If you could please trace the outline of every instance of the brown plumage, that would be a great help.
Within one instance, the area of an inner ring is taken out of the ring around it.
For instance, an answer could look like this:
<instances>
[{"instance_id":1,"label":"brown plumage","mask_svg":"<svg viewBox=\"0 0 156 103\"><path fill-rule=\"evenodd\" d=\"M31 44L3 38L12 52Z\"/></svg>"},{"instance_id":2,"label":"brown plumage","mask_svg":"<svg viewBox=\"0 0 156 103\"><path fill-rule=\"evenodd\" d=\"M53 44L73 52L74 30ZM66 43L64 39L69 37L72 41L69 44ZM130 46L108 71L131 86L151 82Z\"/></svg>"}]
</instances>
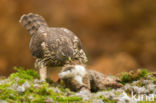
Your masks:
<instances>
[{"instance_id":1,"label":"brown plumage","mask_svg":"<svg viewBox=\"0 0 156 103\"><path fill-rule=\"evenodd\" d=\"M23 25L30 34L31 35L35 34L41 25L42 26L48 26L46 22L43 17L40 16L36 14L28 13L30 14L26 15L24 14L21 18L19 22Z\"/></svg>"},{"instance_id":2,"label":"brown plumage","mask_svg":"<svg viewBox=\"0 0 156 103\"><path fill-rule=\"evenodd\" d=\"M74 33L69 30L65 28L57 27L49 27L43 17L36 14L28 13L30 14L25 14L21 17L20 22L26 29L30 34L31 36L31 40L29 45L31 53L36 59L35 66L37 68L39 68L42 81L43 80L45 80L46 76L46 70L47 66L62 66L68 63L72 63L76 61L81 64L82 62L82 64L87 62L87 58L84 51L83 50L81 45L81 41L79 39Z\"/></svg>"}]
</instances>

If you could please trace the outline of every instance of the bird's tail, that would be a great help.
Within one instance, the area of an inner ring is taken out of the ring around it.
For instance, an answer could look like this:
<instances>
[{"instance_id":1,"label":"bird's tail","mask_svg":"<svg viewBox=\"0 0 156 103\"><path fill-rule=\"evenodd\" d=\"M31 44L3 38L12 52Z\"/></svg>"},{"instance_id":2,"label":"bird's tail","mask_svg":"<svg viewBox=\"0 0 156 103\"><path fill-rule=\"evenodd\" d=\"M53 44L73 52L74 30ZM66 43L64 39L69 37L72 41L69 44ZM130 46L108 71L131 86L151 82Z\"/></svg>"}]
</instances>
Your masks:
<instances>
[{"instance_id":1,"label":"bird's tail","mask_svg":"<svg viewBox=\"0 0 156 103\"><path fill-rule=\"evenodd\" d=\"M42 16L36 15L38 14L28 13L30 14L25 14L22 16L21 17L19 21L26 29L31 35L35 34L39 28L39 27L44 26L48 26L45 20Z\"/></svg>"}]
</instances>

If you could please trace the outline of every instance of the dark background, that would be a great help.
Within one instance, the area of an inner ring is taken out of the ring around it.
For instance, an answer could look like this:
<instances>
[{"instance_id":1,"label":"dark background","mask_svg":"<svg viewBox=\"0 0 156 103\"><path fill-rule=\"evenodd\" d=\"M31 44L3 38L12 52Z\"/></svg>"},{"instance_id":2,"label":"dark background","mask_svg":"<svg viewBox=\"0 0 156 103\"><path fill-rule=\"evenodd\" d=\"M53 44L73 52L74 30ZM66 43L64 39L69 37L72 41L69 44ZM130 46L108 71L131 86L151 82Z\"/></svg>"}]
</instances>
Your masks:
<instances>
[{"instance_id":1,"label":"dark background","mask_svg":"<svg viewBox=\"0 0 156 103\"><path fill-rule=\"evenodd\" d=\"M34 60L30 53L29 48L29 43L30 37L28 33L19 22L20 17L22 14L31 12L40 14L45 18L50 26L59 27L65 27L73 31L82 41L83 47L89 59L88 68L95 69L104 73L108 74L119 73L122 71L127 71L136 69L141 68L146 68L152 71L156 70L156 0L0 0L0 75L7 75L12 72L14 66L22 66L26 68L33 68Z\"/></svg>"}]
</instances>

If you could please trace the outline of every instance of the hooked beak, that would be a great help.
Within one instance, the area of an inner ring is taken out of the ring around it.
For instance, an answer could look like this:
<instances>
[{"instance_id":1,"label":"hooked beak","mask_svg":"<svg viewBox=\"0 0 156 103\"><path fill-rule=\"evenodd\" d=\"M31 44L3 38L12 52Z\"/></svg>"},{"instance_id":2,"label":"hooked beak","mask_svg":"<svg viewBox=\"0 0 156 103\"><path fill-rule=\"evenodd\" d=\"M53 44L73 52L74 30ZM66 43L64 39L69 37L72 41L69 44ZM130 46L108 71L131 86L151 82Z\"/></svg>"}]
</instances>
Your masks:
<instances>
[{"instance_id":1,"label":"hooked beak","mask_svg":"<svg viewBox=\"0 0 156 103\"><path fill-rule=\"evenodd\" d=\"M69 56L68 59L71 63L72 59L71 56L70 58Z\"/></svg>"}]
</instances>

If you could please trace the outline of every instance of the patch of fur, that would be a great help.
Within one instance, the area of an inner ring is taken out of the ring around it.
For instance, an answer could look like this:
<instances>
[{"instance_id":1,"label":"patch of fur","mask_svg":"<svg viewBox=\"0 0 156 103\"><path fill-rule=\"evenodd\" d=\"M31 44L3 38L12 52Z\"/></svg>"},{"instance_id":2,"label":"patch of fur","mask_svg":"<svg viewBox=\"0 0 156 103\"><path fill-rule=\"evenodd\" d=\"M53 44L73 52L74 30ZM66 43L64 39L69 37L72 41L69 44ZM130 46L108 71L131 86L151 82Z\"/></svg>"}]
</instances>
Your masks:
<instances>
[{"instance_id":1,"label":"patch of fur","mask_svg":"<svg viewBox=\"0 0 156 103\"><path fill-rule=\"evenodd\" d=\"M76 66L70 67L70 69L67 67L63 69L63 71L61 73L59 73L59 76L61 79L65 79L65 78L72 78L75 77L78 78L78 77L75 76L79 76L79 78L81 77L84 77L85 74L86 74L86 70L85 67L82 66L80 65L75 65ZM68 69L68 70L67 69ZM77 79L76 80L77 80ZM79 79L80 80L80 79Z\"/></svg>"},{"instance_id":2,"label":"patch of fur","mask_svg":"<svg viewBox=\"0 0 156 103\"><path fill-rule=\"evenodd\" d=\"M86 90L90 90L90 86L89 77L88 73L85 67L81 65L66 65L61 72L60 74L59 72L59 78L64 81L66 87L69 88L74 91Z\"/></svg>"},{"instance_id":3,"label":"patch of fur","mask_svg":"<svg viewBox=\"0 0 156 103\"><path fill-rule=\"evenodd\" d=\"M92 91L96 91L104 89L109 87L114 88L118 88L122 87L122 85L116 77L109 76L105 76L105 75L99 72L92 70L86 70L86 68L84 66L80 65L67 65L69 66L65 66L62 71L59 75L60 79L62 79L69 88L74 90L78 91L83 88L80 87L86 87L84 88Z\"/></svg>"}]
</instances>

